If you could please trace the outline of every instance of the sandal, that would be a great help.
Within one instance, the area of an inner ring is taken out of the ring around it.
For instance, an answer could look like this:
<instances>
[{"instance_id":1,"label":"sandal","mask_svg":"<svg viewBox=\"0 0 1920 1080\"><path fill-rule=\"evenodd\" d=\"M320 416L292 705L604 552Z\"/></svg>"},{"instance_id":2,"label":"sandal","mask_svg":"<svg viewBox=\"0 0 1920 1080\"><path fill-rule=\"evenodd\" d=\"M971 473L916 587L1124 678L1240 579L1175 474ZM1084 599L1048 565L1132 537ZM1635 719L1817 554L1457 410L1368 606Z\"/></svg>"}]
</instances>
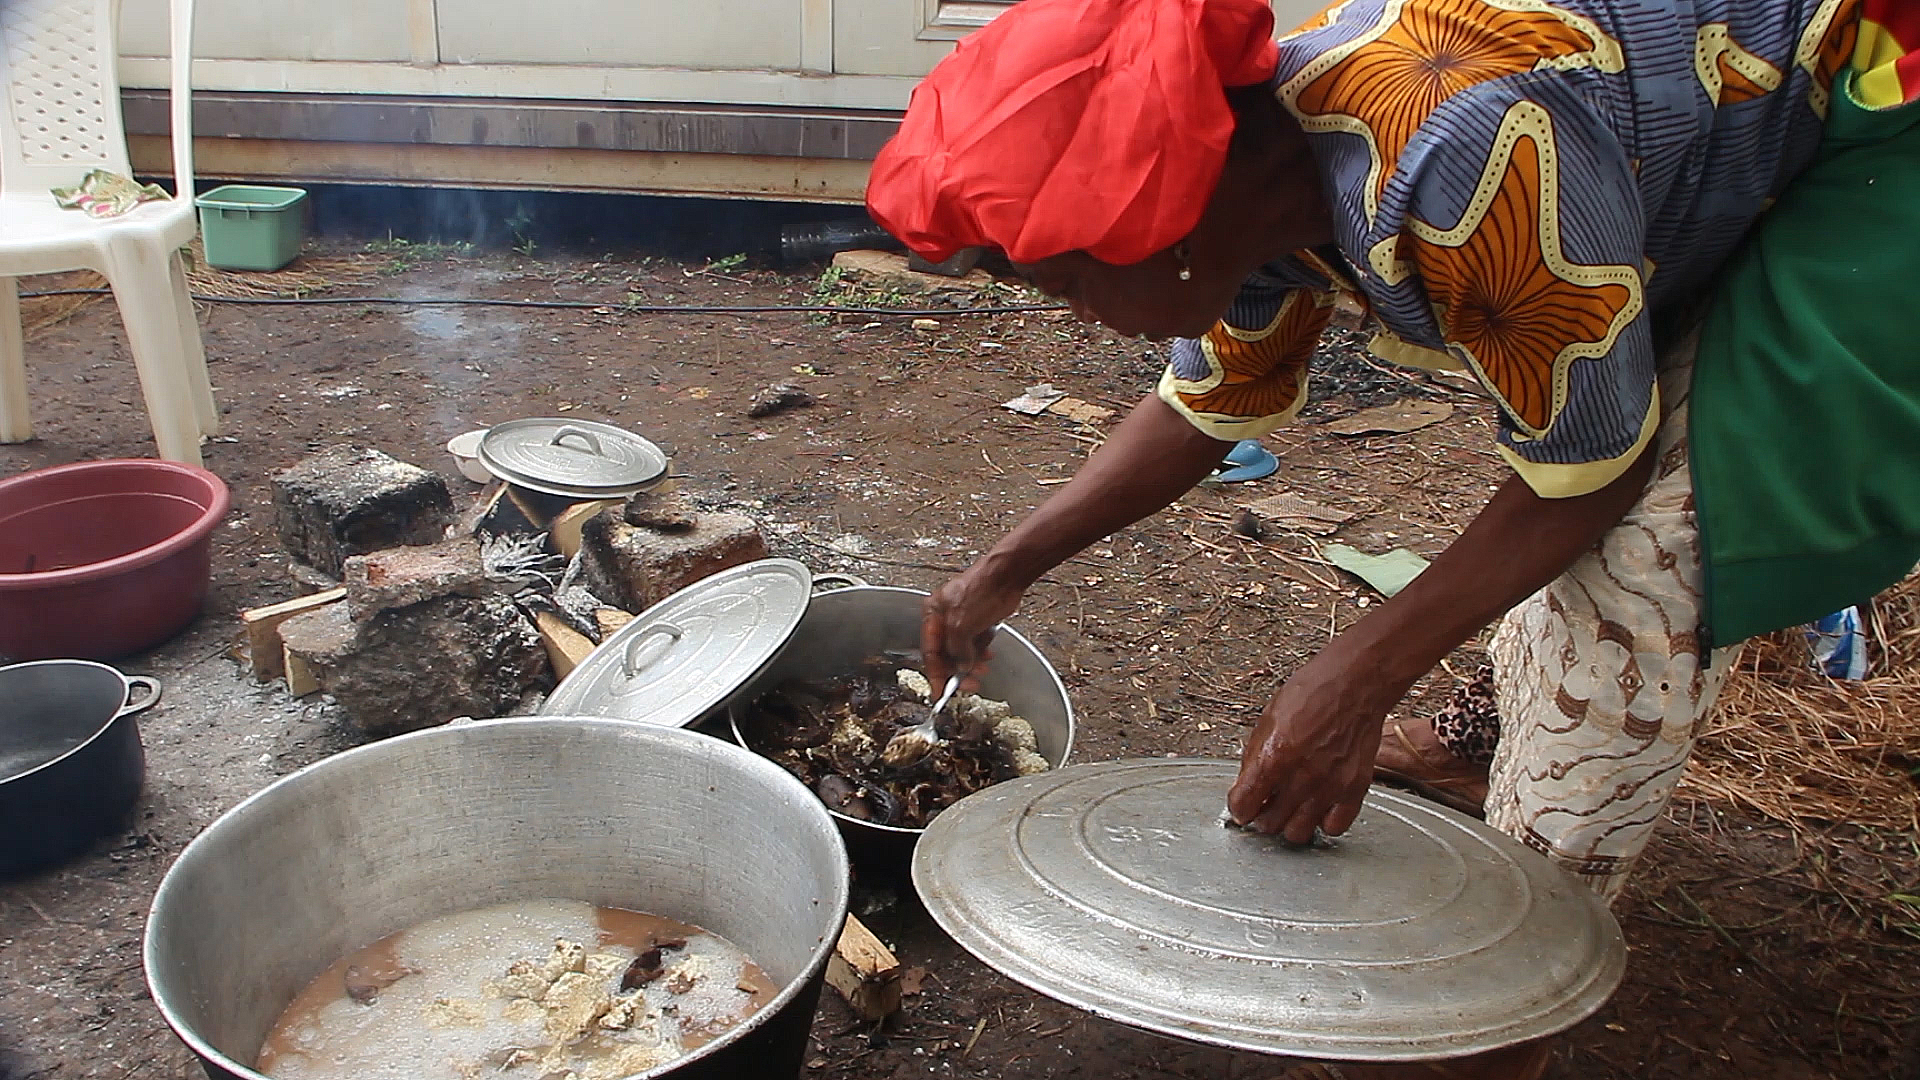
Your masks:
<instances>
[{"instance_id":1,"label":"sandal","mask_svg":"<svg viewBox=\"0 0 1920 1080\"><path fill-rule=\"evenodd\" d=\"M1458 760L1443 751L1423 751L1406 732L1399 721L1388 719L1382 729L1382 755L1402 759L1394 764L1375 763L1375 779L1406 789L1447 807L1477 818L1484 818L1484 806L1488 793L1488 771L1485 767ZM1435 761L1436 754L1444 755L1445 761Z\"/></svg>"},{"instance_id":2,"label":"sandal","mask_svg":"<svg viewBox=\"0 0 1920 1080\"><path fill-rule=\"evenodd\" d=\"M1275 473L1278 469L1277 457L1256 439L1248 439L1237 442L1224 457L1222 463L1211 476L1207 478L1210 482L1225 484L1262 479Z\"/></svg>"}]
</instances>

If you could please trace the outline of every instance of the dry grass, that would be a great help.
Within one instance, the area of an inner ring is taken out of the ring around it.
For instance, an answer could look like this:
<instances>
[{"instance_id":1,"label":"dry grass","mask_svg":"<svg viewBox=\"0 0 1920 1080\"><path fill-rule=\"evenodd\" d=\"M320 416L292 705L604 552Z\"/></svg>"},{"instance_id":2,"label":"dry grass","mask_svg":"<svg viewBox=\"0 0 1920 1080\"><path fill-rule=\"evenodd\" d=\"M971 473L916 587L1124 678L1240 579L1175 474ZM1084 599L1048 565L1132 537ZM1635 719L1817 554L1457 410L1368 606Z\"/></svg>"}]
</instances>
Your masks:
<instances>
[{"instance_id":1,"label":"dry grass","mask_svg":"<svg viewBox=\"0 0 1920 1080\"><path fill-rule=\"evenodd\" d=\"M1920 575L1915 575L1877 598L1866 613L1871 638L1870 678L1853 682L1828 679L1813 667L1808 643L1798 630L1783 631L1748 643L1693 754L1683 789L1798 827L1818 822L1912 831L1920 827L1920 786L1914 774L1920 767Z\"/></svg>"},{"instance_id":2,"label":"dry grass","mask_svg":"<svg viewBox=\"0 0 1920 1080\"><path fill-rule=\"evenodd\" d=\"M293 299L339 287L365 287L374 284L392 257L376 254L302 256L280 271L265 273L221 270L206 264L202 245L198 239L185 253L189 288L196 296L244 299ZM23 328L29 341L60 325L92 304L110 299L105 293L24 299L21 303ZM89 270L37 278L25 291L106 288L105 279Z\"/></svg>"}]
</instances>

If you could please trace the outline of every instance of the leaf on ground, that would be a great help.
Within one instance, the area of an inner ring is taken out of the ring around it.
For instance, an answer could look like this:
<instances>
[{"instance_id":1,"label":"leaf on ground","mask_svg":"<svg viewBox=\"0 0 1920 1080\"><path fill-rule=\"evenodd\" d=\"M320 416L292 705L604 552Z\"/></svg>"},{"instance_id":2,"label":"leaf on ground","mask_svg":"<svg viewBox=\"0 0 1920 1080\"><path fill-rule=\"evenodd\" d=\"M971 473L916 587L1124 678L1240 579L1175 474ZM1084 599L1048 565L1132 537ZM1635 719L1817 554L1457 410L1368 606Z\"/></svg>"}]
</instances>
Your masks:
<instances>
[{"instance_id":1,"label":"leaf on ground","mask_svg":"<svg viewBox=\"0 0 1920 1080\"><path fill-rule=\"evenodd\" d=\"M1385 597L1392 597L1428 567L1429 561L1406 548L1398 548L1381 555L1369 555L1347 545L1331 544L1322 548L1321 555L1335 566L1360 578Z\"/></svg>"}]
</instances>

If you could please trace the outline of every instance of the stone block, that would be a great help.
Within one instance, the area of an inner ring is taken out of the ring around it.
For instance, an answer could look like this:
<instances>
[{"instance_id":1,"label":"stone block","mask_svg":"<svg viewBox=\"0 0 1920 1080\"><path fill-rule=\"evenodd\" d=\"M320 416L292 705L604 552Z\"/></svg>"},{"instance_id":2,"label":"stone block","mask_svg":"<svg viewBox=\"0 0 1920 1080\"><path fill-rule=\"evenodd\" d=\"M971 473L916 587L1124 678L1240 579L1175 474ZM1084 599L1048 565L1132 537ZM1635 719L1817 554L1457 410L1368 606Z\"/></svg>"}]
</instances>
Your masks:
<instances>
[{"instance_id":1,"label":"stone block","mask_svg":"<svg viewBox=\"0 0 1920 1080\"><path fill-rule=\"evenodd\" d=\"M696 523L696 511L679 493L668 491L639 492L628 497L622 508L622 518L627 524L665 533L684 533L693 529Z\"/></svg>"},{"instance_id":2,"label":"stone block","mask_svg":"<svg viewBox=\"0 0 1920 1080\"><path fill-rule=\"evenodd\" d=\"M443 477L370 449L343 445L328 448L273 476L272 487L277 532L289 554L326 574L339 577L347 557L401 545L429 544L441 539L454 518L452 499Z\"/></svg>"},{"instance_id":3,"label":"stone block","mask_svg":"<svg viewBox=\"0 0 1920 1080\"><path fill-rule=\"evenodd\" d=\"M342 611L339 619L352 634L346 643L322 638L314 627L316 651L306 659L320 687L335 698L350 721L373 737L384 737L435 726L459 716L486 718L512 713L526 697L552 689L554 674L537 630L511 601L501 596L470 597L455 594L383 611L357 625ZM327 628L338 636L339 624Z\"/></svg>"},{"instance_id":4,"label":"stone block","mask_svg":"<svg viewBox=\"0 0 1920 1080\"><path fill-rule=\"evenodd\" d=\"M427 546L390 548L346 559L344 574L348 611L354 621L363 621L380 612L400 608L446 596L480 597L498 591L485 575L478 542L468 537Z\"/></svg>"},{"instance_id":5,"label":"stone block","mask_svg":"<svg viewBox=\"0 0 1920 1080\"><path fill-rule=\"evenodd\" d=\"M692 527L675 533L627 523L620 508L611 508L587 522L582 533L581 562L585 583L592 593L628 611L639 612L688 585L730 567L767 557L766 543L753 519L736 514L693 514Z\"/></svg>"}]
</instances>

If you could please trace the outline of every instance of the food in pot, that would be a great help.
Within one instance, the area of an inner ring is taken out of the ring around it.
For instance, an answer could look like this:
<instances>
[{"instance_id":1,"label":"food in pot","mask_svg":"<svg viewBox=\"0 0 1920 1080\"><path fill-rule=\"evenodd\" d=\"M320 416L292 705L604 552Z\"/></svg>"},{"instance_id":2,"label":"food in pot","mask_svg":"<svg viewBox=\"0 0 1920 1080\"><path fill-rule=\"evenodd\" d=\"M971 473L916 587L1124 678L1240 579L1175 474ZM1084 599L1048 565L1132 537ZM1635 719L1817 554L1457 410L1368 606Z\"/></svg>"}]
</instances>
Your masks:
<instances>
[{"instance_id":1,"label":"food in pot","mask_svg":"<svg viewBox=\"0 0 1920 1080\"><path fill-rule=\"evenodd\" d=\"M563 900L539 900L491 907L434 919L360 949L323 972L287 1009L269 1034L255 1067L277 1080L472 1080L487 1076L534 1080L613 1080L666 1065L740 1024L775 997L779 989L749 958L727 941L697 927L642 913Z\"/></svg>"},{"instance_id":2,"label":"food in pot","mask_svg":"<svg viewBox=\"0 0 1920 1080\"><path fill-rule=\"evenodd\" d=\"M747 746L782 765L810 786L830 809L850 817L902 828L922 828L948 806L993 783L1048 770L1049 762L1039 753L1033 727L1003 702L959 694L938 721L942 744L910 765L894 769L881 762L881 752L894 736L918 724L926 715L934 693L923 673L882 656L869 659L857 673L819 681L789 680L751 703L741 719L741 734Z\"/></svg>"}]
</instances>

